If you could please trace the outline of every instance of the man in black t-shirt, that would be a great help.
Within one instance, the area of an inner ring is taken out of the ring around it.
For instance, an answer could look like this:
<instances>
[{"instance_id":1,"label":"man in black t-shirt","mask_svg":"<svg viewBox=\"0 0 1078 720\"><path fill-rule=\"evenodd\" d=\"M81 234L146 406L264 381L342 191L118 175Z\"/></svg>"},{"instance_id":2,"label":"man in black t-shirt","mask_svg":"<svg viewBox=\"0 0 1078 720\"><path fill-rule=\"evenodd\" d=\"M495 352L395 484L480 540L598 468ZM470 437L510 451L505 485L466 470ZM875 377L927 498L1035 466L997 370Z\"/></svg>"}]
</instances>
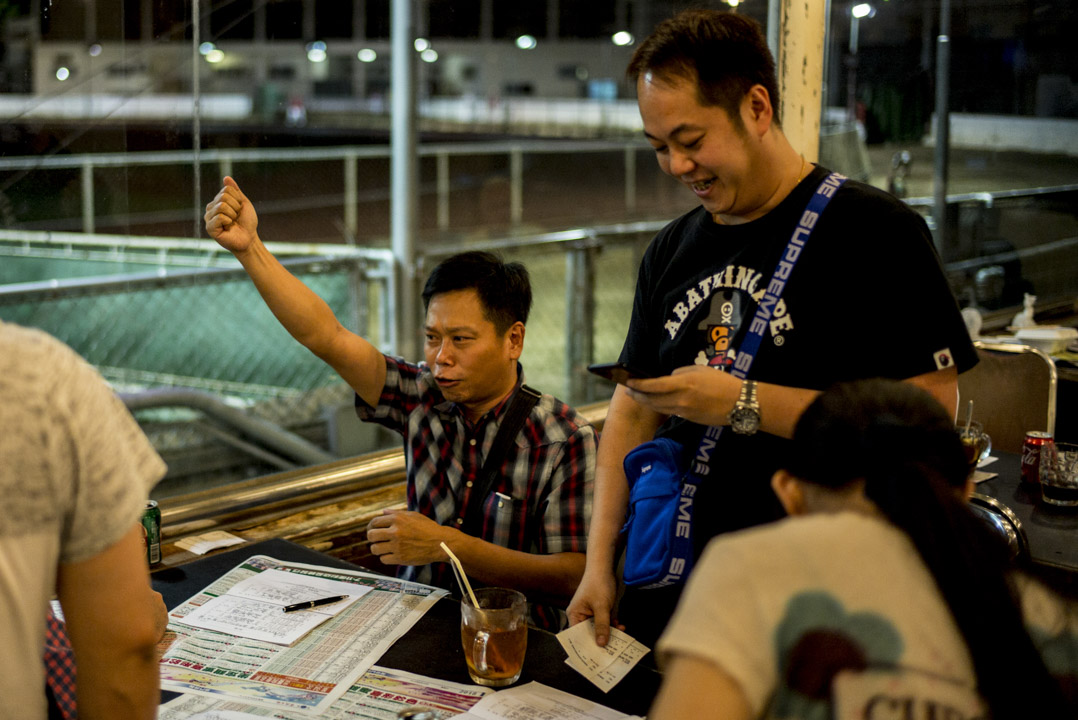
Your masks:
<instances>
[{"instance_id":1,"label":"man in black t-shirt","mask_svg":"<svg viewBox=\"0 0 1078 720\"><path fill-rule=\"evenodd\" d=\"M740 422L722 431L694 503L693 540L697 555L714 534L774 520L783 513L769 486L799 415L820 391L839 380L881 376L909 381L932 393L953 415L957 402L957 374L977 361L923 219L891 195L848 180L819 216L766 326L747 381L729 372L793 231L804 221L807 201L830 173L806 161L781 133L775 66L757 23L743 16L717 11L689 11L661 24L635 53L628 74L635 79L644 130L663 171L687 185L701 205L666 226L651 243L640 268L631 322L621 359L658 377L619 385L612 398L600 442L585 576L568 610L571 623L594 617L597 641L604 645L613 611L618 535L626 515L629 487L621 464L628 450L657 436L671 436L694 453L706 425L729 426L734 412ZM650 646L672 613L681 585L649 590L627 588L616 618L630 633Z\"/></svg>"}]
</instances>

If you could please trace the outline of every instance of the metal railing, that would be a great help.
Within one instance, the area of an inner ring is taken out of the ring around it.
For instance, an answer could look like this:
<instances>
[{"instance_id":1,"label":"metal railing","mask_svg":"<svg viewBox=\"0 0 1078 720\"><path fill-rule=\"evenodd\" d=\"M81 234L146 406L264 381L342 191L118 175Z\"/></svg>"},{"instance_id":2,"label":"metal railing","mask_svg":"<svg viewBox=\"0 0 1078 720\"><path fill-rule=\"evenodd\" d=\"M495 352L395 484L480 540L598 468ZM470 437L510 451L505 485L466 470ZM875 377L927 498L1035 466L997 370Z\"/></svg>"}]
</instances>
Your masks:
<instances>
[{"instance_id":1,"label":"metal railing","mask_svg":"<svg viewBox=\"0 0 1078 720\"><path fill-rule=\"evenodd\" d=\"M340 210L339 238L354 245L361 234L360 206L370 202L385 202L388 221L388 187L361 187L360 161L378 168L378 176L388 177L379 164L390 161L389 146L362 146L244 149L203 149L199 151L169 151L14 157L0 158L0 172L14 175L0 186L0 193L15 193L31 173L78 171L77 190L80 200L80 231L92 235L102 224L100 210L104 171L122 169L168 168L180 175L211 178L204 186L211 189L220 177L235 175L238 165L302 164L312 167L329 163L322 172L340 173L342 193L333 195L327 204ZM497 159L495 169L486 168L490 178L507 180L508 224L518 226L525 220L524 211L526 160L544 156L576 157L599 154L621 174L623 212L635 213L642 203L637 170L637 154L653 152L638 140L615 141L579 139L430 144L417 147L418 158L431 161L433 178L425 191L434 194L434 229L445 233L455 227L451 220L452 198L462 187L481 185L485 178L472 178L472 169L461 171L470 177L453 176L450 162L455 159ZM185 217L200 222L206 200L214 194L207 190L206 196L194 199L193 207L186 209L174 202L183 195L177 192L169 206L149 213L124 211L123 222L174 222ZM297 204L293 188L289 186L289 211L311 209L309 205ZM57 220L52 213L49 221L13 218L14 222L27 226ZM108 218L109 223L119 222L118 218ZM63 178L69 188L73 181Z\"/></svg>"},{"instance_id":2,"label":"metal railing","mask_svg":"<svg viewBox=\"0 0 1078 720\"><path fill-rule=\"evenodd\" d=\"M351 393L328 367L297 344L278 324L232 256L208 240L12 230L0 230L0 318L44 329L68 343L91 362L122 392L175 387L211 392L259 418L286 428L340 456L340 436L356 432L353 426L327 429L327 412L351 405ZM586 372L586 364L618 356L632 306L633 281L644 247L666 219L601 225L515 237L445 241L422 247L417 268L420 282L441 258L463 249L493 249L511 260L522 260L531 270L535 299L523 360L529 382L574 404L605 399L611 388ZM1006 292L1017 305L1026 286L1036 291L1041 302L1075 296L1073 267L1078 267L1077 186L954 196L952 205L965 255L944 254L945 268L960 299L1006 307ZM288 267L327 301L344 324L389 353L398 345L392 335L396 269L391 251L329 244L269 243ZM229 442L211 432L192 427L190 410L141 411L139 417L162 453L177 458L192 448ZM181 459L169 465L197 474L207 462ZM11 284L13 276L57 278ZM221 467L220 475L234 479L235 468ZM930 200L911 199L912 207L928 207ZM281 469L271 463L260 466L263 473ZM1052 222L1031 222L1042 215Z\"/></svg>"},{"instance_id":3,"label":"metal railing","mask_svg":"<svg viewBox=\"0 0 1078 720\"><path fill-rule=\"evenodd\" d=\"M214 529L262 523L317 505L325 505L395 485L400 486L400 500L404 500L405 463L402 450L398 447L392 450L379 451L315 466L268 475L184 495L173 499L162 507L162 535L165 540L173 541L188 535ZM578 407L578 411L600 431L606 415L607 402L600 402Z\"/></svg>"},{"instance_id":4,"label":"metal railing","mask_svg":"<svg viewBox=\"0 0 1078 720\"><path fill-rule=\"evenodd\" d=\"M1078 183L1059 186L957 194L947 196L945 221L949 227L939 251L946 271L959 302L991 312L1021 306L1025 292L1036 295L1040 306L1071 302L1078 296L1078 285L1073 268L1078 266ZM906 201L911 207L925 214L931 228L936 229L941 219L932 217L933 198L911 198Z\"/></svg>"}]
</instances>

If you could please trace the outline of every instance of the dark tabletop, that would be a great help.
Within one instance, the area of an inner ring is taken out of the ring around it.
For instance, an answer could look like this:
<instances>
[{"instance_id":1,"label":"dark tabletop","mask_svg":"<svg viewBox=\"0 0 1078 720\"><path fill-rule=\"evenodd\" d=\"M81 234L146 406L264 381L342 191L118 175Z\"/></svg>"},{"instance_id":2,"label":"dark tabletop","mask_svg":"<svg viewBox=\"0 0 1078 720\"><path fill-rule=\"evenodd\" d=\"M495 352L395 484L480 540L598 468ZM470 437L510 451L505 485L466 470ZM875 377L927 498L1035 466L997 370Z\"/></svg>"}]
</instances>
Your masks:
<instances>
[{"instance_id":1,"label":"dark tabletop","mask_svg":"<svg viewBox=\"0 0 1078 720\"><path fill-rule=\"evenodd\" d=\"M1056 358L1056 364L1058 377L1055 437L1056 441L1078 443L1078 364Z\"/></svg>"},{"instance_id":2,"label":"dark tabletop","mask_svg":"<svg viewBox=\"0 0 1078 720\"><path fill-rule=\"evenodd\" d=\"M528 644L522 676L518 684L537 681L628 714L645 715L659 687L661 676L655 668L653 655L649 654L609 693L604 693L565 664L566 655L553 633L529 627ZM377 661L378 665L459 683L470 683L460 639L460 605L454 598L442 598ZM169 610L181 604L252 555L264 555L280 560L370 572L366 569L285 540L274 539L243 546L230 551L208 556L184 565L157 571L151 574L153 588L161 593ZM175 697L175 693L163 692L164 699Z\"/></svg>"},{"instance_id":3,"label":"dark tabletop","mask_svg":"<svg viewBox=\"0 0 1078 720\"><path fill-rule=\"evenodd\" d=\"M1011 509L1018 518L1028 541L1033 569L1069 595L1078 590L1078 508L1063 508L1043 503L1035 487L1031 490L1020 482L1020 455L1008 453L993 453L999 460L981 469L998 474L996 478L977 484L976 492L991 496Z\"/></svg>"}]
</instances>

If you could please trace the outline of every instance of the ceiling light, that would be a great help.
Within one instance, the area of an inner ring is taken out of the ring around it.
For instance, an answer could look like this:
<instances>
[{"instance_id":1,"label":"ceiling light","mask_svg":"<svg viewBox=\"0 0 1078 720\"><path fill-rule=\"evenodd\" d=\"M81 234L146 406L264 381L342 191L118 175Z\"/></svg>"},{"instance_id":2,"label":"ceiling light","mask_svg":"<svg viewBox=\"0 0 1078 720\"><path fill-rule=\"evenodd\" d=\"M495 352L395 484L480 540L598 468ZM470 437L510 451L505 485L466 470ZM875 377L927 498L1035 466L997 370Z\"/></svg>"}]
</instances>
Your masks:
<instances>
[{"instance_id":1,"label":"ceiling light","mask_svg":"<svg viewBox=\"0 0 1078 720\"><path fill-rule=\"evenodd\" d=\"M321 41L316 41L309 43L306 47L308 61L315 63L320 63L325 61L327 57L326 46L325 42Z\"/></svg>"},{"instance_id":2,"label":"ceiling light","mask_svg":"<svg viewBox=\"0 0 1078 720\"><path fill-rule=\"evenodd\" d=\"M875 11L874 7L868 3L861 3L853 6L851 9L851 15L855 18L861 19L862 18L871 17Z\"/></svg>"}]
</instances>

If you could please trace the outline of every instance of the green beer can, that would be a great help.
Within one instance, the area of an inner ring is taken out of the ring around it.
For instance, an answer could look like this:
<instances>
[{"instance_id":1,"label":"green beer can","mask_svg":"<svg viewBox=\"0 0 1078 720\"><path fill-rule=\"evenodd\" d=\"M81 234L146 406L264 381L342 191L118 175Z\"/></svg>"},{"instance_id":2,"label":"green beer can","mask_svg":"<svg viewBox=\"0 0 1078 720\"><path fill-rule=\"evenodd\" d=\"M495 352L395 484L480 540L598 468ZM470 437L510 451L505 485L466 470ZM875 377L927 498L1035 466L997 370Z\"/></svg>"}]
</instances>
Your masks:
<instances>
[{"instance_id":1,"label":"green beer can","mask_svg":"<svg viewBox=\"0 0 1078 720\"><path fill-rule=\"evenodd\" d=\"M148 564L152 566L160 562L161 558L161 548L160 544L161 534L161 512L156 501L148 499L142 517L142 523L147 553Z\"/></svg>"}]
</instances>

